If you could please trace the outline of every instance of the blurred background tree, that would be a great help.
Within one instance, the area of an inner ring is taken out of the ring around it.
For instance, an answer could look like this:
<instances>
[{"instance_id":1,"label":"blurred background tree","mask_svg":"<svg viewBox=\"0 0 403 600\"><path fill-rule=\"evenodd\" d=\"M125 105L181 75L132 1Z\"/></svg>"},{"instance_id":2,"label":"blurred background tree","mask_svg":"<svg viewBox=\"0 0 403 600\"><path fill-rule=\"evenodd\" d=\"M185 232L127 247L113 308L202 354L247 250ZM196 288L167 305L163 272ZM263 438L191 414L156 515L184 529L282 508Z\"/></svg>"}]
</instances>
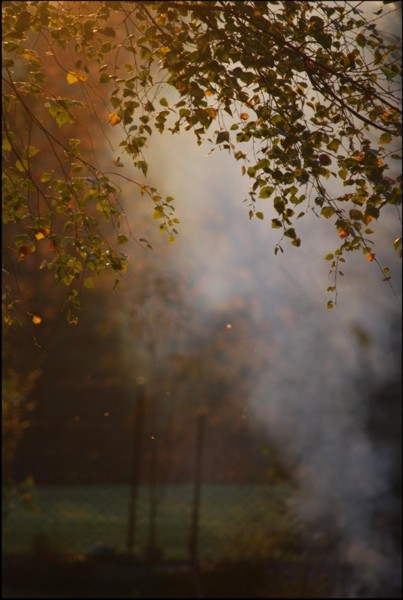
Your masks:
<instances>
[{"instance_id":1,"label":"blurred background tree","mask_svg":"<svg viewBox=\"0 0 403 600\"><path fill-rule=\"evenodd\" d=\"M372 243L373 225L388 205L396 208L399 221L391 243L401 253L399 231L400 179L384 175L399 157L393 150L400 136L401 108L395 84L400 74L399 45L393 36L380 35L375 22L383 17L383 5L376 9L374 19L368 20L364 8L344 2L334 4L302 2L250 3L85 2L38 3L5 2L3 8L3 221L4 225L3 274L5 278L3 304L5 322L12 322L16 301L36 324L40 318L20 294L15 280L24 262L31 268L47 269L68 287L67 317L76 323L80 288L93 286L95 276L106 270L118 277L126 270L127 256L121 249L132 237L141 247L150 243L125 220L120 182L130 182L134 195L150 197L153 217L172 242L178 232L172 196L162 197L158 190L147 182L147 143L154 131L193 131L198 145L205 141L230 152L253 182L247 204L250 218L264 219L263 200L273 197L275 214L270 226L283 231L274 253L283 252L283 238L298 247L301 242L295 227L296 221L312 210L325 220L332 220L341 244L326 256L335 282L329 288L331 309L337 297L337 278L348 253L357 250L381 268L383 278L390 282L390 269L381 265ZM110 144L110 127L117 127L122 137L114 163L101 161L88 121L98 126L103 144ZM121 159L128 154L139 174L137 180L125 173ZM333 178L341 183L337 195L327 185Z\"/></svg>"}]
</instances>

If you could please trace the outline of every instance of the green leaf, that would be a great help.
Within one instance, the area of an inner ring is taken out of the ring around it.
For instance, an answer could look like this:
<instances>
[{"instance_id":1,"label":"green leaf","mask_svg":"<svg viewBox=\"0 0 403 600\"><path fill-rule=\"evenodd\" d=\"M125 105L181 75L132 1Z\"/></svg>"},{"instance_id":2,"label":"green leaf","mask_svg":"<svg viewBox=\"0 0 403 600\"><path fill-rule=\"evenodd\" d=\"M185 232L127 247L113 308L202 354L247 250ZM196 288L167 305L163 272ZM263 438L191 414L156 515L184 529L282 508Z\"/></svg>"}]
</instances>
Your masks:
<instances>
[{"instance_id":1,"label":"green leaf","mask_svg":"<svg viewBox=\"0 0 403 600\"><path fill-rule=\"evenodd\" d=\"M49 182L52 178L53 176L53 172L44 172L41 176L40 181L43 183Z\"/></svg>"},{"instance_id":2,"label":"green leaf","mask_svg":"<svg viewBox=\"0 0 403 600\"><path fill-rule=\"evenodd\" d=\"M160 219L164 217L163 209L160 207L156 207L153 212L153 219L156 220Z\"/></svg>"},{"instance_id":3,"label":"green leaf","mask_svg":"<svg viewBox=\"0 0 403 600\"><path fill-rule=\"evenodd\" d=\"M28 158L31 158L34 157L37 153L38 155L39 149L33 146L29 146L28 145L26 154Z\"/></svg>"},{"instance_id":4,"label":"green leaf","mask_svg":"<svg viewBox=\"0 0 403 600\"><path fill-rule=\"evenodd\" d=\"M87 288L93 288L94 286L94 282L92 277L86 277L84 281L84 287Z\"/></svg>"},{"instance_id":5,"label":"green leaf","mask_svg":"<svg viewBox=\"0 0 403 600\"><path fill-rule=\"evenodd\" d=\"M26 172L29 169L27 160L23 159L22 160L18 160L15 162L15 166L18 171L22 173Z\"/></svg>"},{"instance_id":6,"label":"green leaf","mask_svg":"<svg viewBox=\"0 0 403 600\"><path fill-rule=\"evenodd\" d=\"M296 238L296 233L294 229L292 228L288 228L284 233L285 236L293 239Z\"/></svg>"},{"instance_id":7,"label":"green leaf","mask_svg":"<svg viewBox=\"0 0 403 600\"><path fill-rule=\"evenodd\" d=\"M99 77L98 82L102 84L107 83L109 82L111 78L109 74L105 72L102 72ZM113 100L117 101L114 99L111 99L111 103L112 101Z\"/></svg>"},{"instance_id":8,"label":"green leaf","mask_svg":"<svg viewBox=\"0 0 403 600\"><path fill-rule=\"evenodd\" d=\"M32 17L29 11L25 10L19 14L15 25L15 29L20 36L23 32L24 32L29 29L31 22Z\"/></svg>"},{"instance_id":9,"label":"green leaf","mask_svg":"<svg viewBox=\"0 0 403 600\"><path fill-rule=\"evenodd\" d=\"M133 164L142 171L144 175L147 175L148 168L148 164L144 161L137 161Z\"/></svg>"},{"instance_id":10,"label":"green leaf","mask_svg":"<svg viewBox=\"0 0 403 600\"><path fill-rule=\"evenodd\" d=\"M356 40L357 44L361 47L365 47L367 43L365 36L363 34L359 33L356 38Z\"/></svg>"},{"instance_id":11,"label":"green leaf","mask_svg":"<svg viewBox=\"0 0 403 600\"><path fill-rule=\"evenodd\" d=\"M329 218L334 215L335 211L333 207L329 206L326 206L321 209L321 213L325 218Z\"/></svg>"},{"instance_id":12,"label":"green leaf","mask_svg":"<svg viewBox=\"0 0 403 600\"><path fill-rule=\"evenodd\" d=\"M260 212L256 212L256 217L260 219L261 220L265 219L264 218L264 214L263 213L259 211Z\"/></svg>"},{"instance_id":13,"label":"green leaf","mask_svg":"<svg viewBox=\"0 0 403 600\"><path fill-rule=\"evenodd\" d=\"M379 143L382 144L387 144L391 142L392 142L392 136L390 133L384 132L386 133L382 133L379 139Z\"/></svg>"},{"instance_id":14,"label":"green leaf","mask_svg":"<svg viewBox=\"0 0 403 600\"><path fill-rule=\"evenodd\" d=\"M402 237L398 237L393 243L393 245L396 251L401 245L402 247Z\"/></svg>"},{"instance_id":15,"label":"green leaf","mask_svg":"<svg viewBox=\"0 0 403 600\"><path fill-rule=\"evenodd\" d=\"M117 241L119 245L124 244L128 242L128 237L122 234L121 234L117 236Z\"/></svg>"},{"instance_id":16,"label":"green leaf","mask_svg":"<svg viewBox=\"0 0 403 600\"><path fill-rule=\"evenodd\" d=\"M5 151L11 151L11 145L8 139L9 138L3 137L2 142L2 150Z\"/></svg>"},{"instance_id":17,"label":"green leaf","mask_svg":"<svg viewBox=\"0 0 403 600\"><path fill-rule=\"evenodd\" d=\"M55 116L56 123L57 123L59 127L67 123L73 123L73 119L67 111L61 110L60 109Z\"/></svg>"},{"instance_id":18,"label":"green leaf","mask_svg":"<svg viewBox=\"0 0 403 600\"><path fill-rule=\"evenodd\" d=\"M99 31L98 32L110 37L116 37L116 32L114 28L110 27L106 27L102 29L97 30Z\"/></svg>"},{"instance_id":19,"label":"green leaf","mask_svg":"<svg viewBox=\"0 0 403 600\"><path fill-rule=\"evenodd\" d=\"M290 199L289 199L292 204L297 205L301 203L305 200L306 196L304 195L300 196L291 196Z\"/></svg>"},{"instance_id":20,"label":"green leaf","mask_svg":"<svg viewBox=\"0 0 403 600\"><path fill-rule=\"evenodd\" d=\"M318 30L320 31L315 31L313 35L318 42L322 47L326 49L330 49L331 47L332 42L332 38L329 34L323 33L325 32Z\"/></svg>"},{"instance_id":21,"label":"green leaf","mask_svg":"<svg viewBox=\"0 0 403 600\"><path fill-rule=\"evenodd\" d=\"M51 102L46 103L47 109L48 107L49 112L54 118L59 127L67 123L72 123L75 121L70 114L62 107L60 103L57 103L53 101L49 101Z\"/></svg>"},{"instance_id":22,"label":"green leaf","mask_svg":"<svg viewBox=\"0 0 403 600\"><path fill-rule=\"evenodd\" d=\"M268 186L266 186L262 188L259 193L259 197L263 199L266 199L270 197L274 191L274 187Z\"/></svg>"},{"instance_id":23,"label":"green leaf","mask_svg":"<svg viewBox=\"0 0 403 600\"><path fill-rule=\"evenodd\" d=\"M216 144L220 144L225 142L229 142L230 138L230 135L228 131L222 131L217 134L216 143Z\"/></svg>"},{"instance_id":24,"label":"green leaf","mask_svg":"<svg viewBox=\"0 0 403 600\"><path fill-rule=\"evenodd\" d=\"M340 140L336 139L333 139L327 146L328 149L332 151L337 152L338 149L340 145Z\"/></svg>"},{"instance_id":25,"label":"green leaf","mask_svg":"<svg viewBox=\"0 0 403 600\"><path fill-rule=\"evenodd\" d=\"M283 213L285 208L285 204L283 200L281 198L277 197L274 200L274 207L276 211L280 214L282 214Z\"/></svg>"},{"instance_id":26,"label":"green leaf","mask_svg":"<svg viewBox=\"0 0 403 600\"><path fill-rule=\"evenodd\" d=\"M14 243L16 247L19 247L23 245L26 245L29 238L28 234L19 234L14 237Z\"/></svg>"}]
</instances>

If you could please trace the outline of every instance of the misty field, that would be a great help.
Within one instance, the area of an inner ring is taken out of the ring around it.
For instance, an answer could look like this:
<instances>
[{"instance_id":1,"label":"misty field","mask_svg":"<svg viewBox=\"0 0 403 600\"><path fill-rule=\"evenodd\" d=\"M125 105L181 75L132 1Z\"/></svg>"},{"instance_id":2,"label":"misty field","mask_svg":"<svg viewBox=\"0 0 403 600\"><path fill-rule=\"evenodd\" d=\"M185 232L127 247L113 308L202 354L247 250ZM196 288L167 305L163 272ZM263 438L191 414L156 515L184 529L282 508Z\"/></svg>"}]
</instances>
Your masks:
<instances>
[{"instance_id":1,"label":"misty field","mask_svg":"<svg viewBox=\"0 0 403 600\"><path fill-rule=\"evenodd\" d=\"M101 544L120 554L126 551L128 520L129 486L98 486L34 486L32 502L26 507L15 503L3 521L3 549L6 554L26 553L32 550L40 551L44 545L54 550L70 554L86 554ZM199 559L209 561L261 558L269 555L275 549L279 550L292 535L293 520L285 505L291 491L285 486L241 485L204 485L202 492L198 532L199 544ZM170 485L157 489L156 543L164 560L187 560L189 556L189 545L192 517L192 487L188 485ZM139 558L144 557L149 538L150 489L142 485L138 497L134 552Z\"/></svg>"}]
</instances>

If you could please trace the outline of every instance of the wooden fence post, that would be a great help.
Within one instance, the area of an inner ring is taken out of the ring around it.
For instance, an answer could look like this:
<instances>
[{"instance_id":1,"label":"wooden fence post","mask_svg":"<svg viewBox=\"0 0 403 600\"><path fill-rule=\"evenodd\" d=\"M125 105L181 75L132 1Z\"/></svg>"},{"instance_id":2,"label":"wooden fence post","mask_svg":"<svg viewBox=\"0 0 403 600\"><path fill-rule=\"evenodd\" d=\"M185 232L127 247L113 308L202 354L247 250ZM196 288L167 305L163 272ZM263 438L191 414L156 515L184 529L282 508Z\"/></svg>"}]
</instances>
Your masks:
<instances>
[{"instance_id":1,"label":"wooden fence post","mask_svg":"<svg viewBox=\"0 0 403 600\"><path fill-rule=\"evenodd\" d=\"M196 452L196 460L194 484L192 517L190 541L189 545L190 553L190 558L193 568L197 570L198 560L198 544L199 522L201 492L202 480L202 460L204 439L205 427L205 415L203 414L198 417L197 431Z\"/></svg>"},{"instance_id":2,"label":"wooden fence post","mask_svg":"<svg viewBox=\"0 0 403 600\"><path fill-rule=\"evenodd\" d=\"M145 389L144 385L139 385L134 412L133 435L133 446L132 467L130 479L130 489L127 532L127 552L129 556L133 557L133 553L135 541L136 529L136 520L137 504L140 481L140 470L142 450L142 443L145 413Z\"/></svg>"}]
</instances>

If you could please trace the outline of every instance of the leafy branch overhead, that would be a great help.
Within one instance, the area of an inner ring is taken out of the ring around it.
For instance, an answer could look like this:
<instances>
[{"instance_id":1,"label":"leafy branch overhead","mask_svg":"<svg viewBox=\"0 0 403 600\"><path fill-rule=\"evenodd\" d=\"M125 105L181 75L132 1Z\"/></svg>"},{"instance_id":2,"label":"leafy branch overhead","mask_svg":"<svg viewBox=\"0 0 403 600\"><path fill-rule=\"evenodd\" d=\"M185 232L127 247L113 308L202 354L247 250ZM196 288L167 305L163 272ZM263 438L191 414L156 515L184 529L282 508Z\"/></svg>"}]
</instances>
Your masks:
<instances>
[{"instance_id":1,"label":"leafy branch overhead","mask_svg":"<svg viewBox=\"0 0 403 600\"><path fill-rule=\"evenodd\" d=\"M392 166L400 157L401 107L398 87L401 74L400 41L378 30L378 21L394 5L352 2L167 1L161 2L3 2L3 221L8 228L6 256L13 269L47 241L49 249L40 267L49 269L68 286L72 308L79 306L79 285L93 286L93 277L104 270L123 273L128 258L120 249L133 236L122 207L120 181L130 182L140 196L150 196L153 217L171 242L178 233L173 197L162 198L158 190L147 183L147 144L152 133L194 131L197 144L207 143L230 152L251 184L249 196L245 201L250 218L269 219L270 226L280 231L275 253L283 252L282 242L288 239L293 246L301 245L296 222L310 210L334 225L335 241L326 259L334 278L329 309L337 296L337 276L348 252L359 250L369 262L377 262L386 280L390 279L389 269L379 264L372 239L373 227L387 206L396 209L396 235L400 232L401 178L393 174ZM99 167L85 124L89 116L98 127L107 144L112 126L121 136L120 153L109 168ZM128 156L139 173L137 181L125 175L123 159ZM111 223L115 230L115 243L104 232L103 221ZM6 297L6 317L11 321L12 298ZM401 255L401 237L390 241ZM144 238L135 240L142 246L150 246Z\"/></svg>"}]
</instances>

